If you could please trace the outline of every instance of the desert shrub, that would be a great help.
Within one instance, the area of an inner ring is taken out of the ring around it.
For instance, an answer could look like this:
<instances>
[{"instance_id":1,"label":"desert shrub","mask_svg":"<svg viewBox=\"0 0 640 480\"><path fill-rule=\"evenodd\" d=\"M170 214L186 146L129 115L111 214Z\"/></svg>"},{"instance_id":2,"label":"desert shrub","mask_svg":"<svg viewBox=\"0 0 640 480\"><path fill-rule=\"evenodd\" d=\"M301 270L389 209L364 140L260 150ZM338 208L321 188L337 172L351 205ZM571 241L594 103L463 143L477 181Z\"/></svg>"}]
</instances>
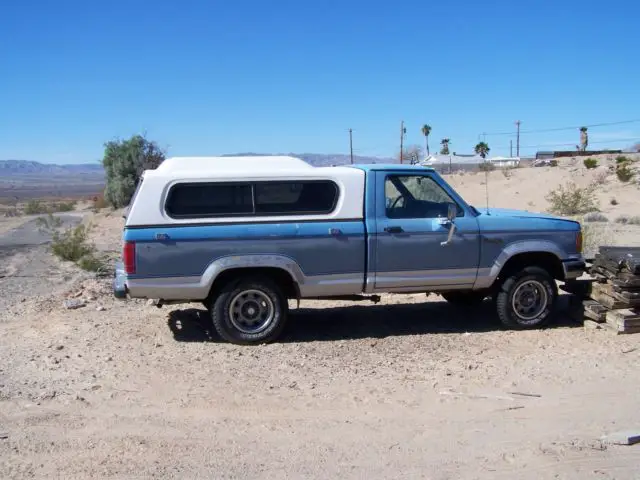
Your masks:
<instances>
[{"instance_id":1,"label":"desert shrub","mask_svg":"<svg viewBox=\"0 0 640 480\"><path fill-rule=\"evenodd\" d=\"M610 203L611 205L615 206L619 204L619 203L616 198L611 198Z\"/></svg>"},{"instance_id":2,"label":"desert shrub","mask_svg":"<svg viewBox=\"0 0 640 480\"><path fill-rule=\"evenodd\" d=\"M81 224L66 229L62 229L63 223L61 219L50 214L48 217L39 217L38 224L41 230L48 232L52 236L51 246L51 250L54 255L62 260L73 262L83 269L95 272L105 268L105 258L98 254L96 247L89 240L90 225Z\"/></svg>"},{"instance_id":3,"label":"desert shrub","mask_svg":"<svg viewBox=\"0 0 640 480\"><path fill-rule=\"evenodd\" d=\"M623 215L617 218L616 218L615 222L618 223L626 225L640 225L640 216L629 216Z\"/></svg>"},{"instance_id":4,"label":"desert shrub","mask_svg":"<svg viewBox=\"0 0 640 480\"><path fill-rule=\"evenodd\" d=\"M603 169L596 171L593 178L593 182L591 182L595 185L602 185L606 183L607 182L608 174L607 170Z\"/></svg>"},{"instance_id":5,"label":"desert shrub","mask_svg":"<svg viewBox=\"0 0 640 480\"><path fill-rule=\"evenodd\" d=\"M493 163L486 161L478 165L478 169L482 172L487 172L495 170L496 167L495 166Z\"/></svg>"},{"instance_id":6,"label":"desert shrub","mask_svg":"<svg viewBox=\"0 0 640 480\"><path fill-rule=\"evenodd\" d=\"M550 204L550 211L562 215L578 215L596 211L598 210L597 201L592 187L587 187L583 188L579 187L572 181L563 186L560 186L555 190L550 191L546 197L547 200Z\"/></svg>"},{"instance_id":7,"label":"desert shrub","mask_svg":"<svg viewBox=\"0 0 640 480\"><path fill-rule=\"evenodd\" d=\"M68 202L62 202L54 203L50 206L49 211L52 212L67 212L72 211L75 209L76 203L75 201L70 201Z\"/></svg>"},{"instance_id":8,"label":"desert shrub","mask_svg":"<svg viewBox=\"0 0 640 480\"><path fill-rule=\"evenodd\" d=\"M507 178L511 178L512 174L512 168L510 167L508 168L504 168L501 170L504 177Z\"/></svg>"},{"instance_id":9,"label":"desert shrub","mask_svg":"<svg viewBox=\"0 0 640 480\"><path fill-rule=\"evenodd\" d=\"M558 165L558 160L554 159L549 162L549 166L553 167L557 167Z\"/></svg>"},{"instance_id":10,"label":"desert shrub","mask_svg":"<svg viewBox=\"0 0 640 480\"><path fill-rule=\"evenodd\" d=\"M631 158L628 157L623 155L620 155L615 158L616 164L630 163L632 162Z\"/></svg>"},{"instance_id":11,"label":"desert shrub","mask_svg":"<svg viewBox=\"0 0 640 480\"><path fill-rule=\"evenodd\" d=\"M93 199L93 208L96 209L102 209L107 207L108 205L103 194L102 194L95 196Z\"/></svg>"},{"instance_id":12,"label":"desert shrub","mask_svg":"<svg viewBox=\"0 0 640 480\"><path fill-rule=\"evenodd\" d=\"M598 252L600 246L614 243L613 242L613 236L610 228L601 224L588 223L582 225L583 245L583 249L585 256L590 257Z\"/></svg>"},{"instance_id":13,"label":"desert shrub","mask_svg":"<svg viewBox=\"0 0 640 480\"><path fill-rule=\"evenodd\" d=\"M583 162L585 167L588 169L593 169L597 167L598 166L598 162L597 159L591 158L585 158Z\"/></svg>"},{"instance_id":14,"label":"desert shrub","mask_svg":"<svg viewBox=\"0 0 640 480\"><path fill-rule=\"evenodd\" d=\"M28 215L40 214L44 214L49 212L48 206L40 200L31 200L24 206L24 213Z\"/></svg>"},{"instance_id":15,"label":"desert shrub","mask_svg":"<svg viewBox=\"0 0 640 480\"><path fill-rule=\"evenodd\" d=\"M616 175L618 179L622 182L629 182L635 176L635 172L631 168L628 162L624 162L618 164L616 168Z\"/></svg>"},{"instance_id":16,"label":"desert shrub","mask_svg":"<svg viewBox=\"0 0 640 480\"><path fill-rule=\"evenodd\" d=\"M24 214L44 214L60 212L68 212L74 210L76 203L75 201L63 202L55 202L48 204L40 200L30 200L24 208Z\"/></svg>"},{"instance_id":17,"label":"desert shrub","mask_svg":"<svg viewBox=\"0 0 640 480\"><path fill-rule=\"evenodd\" d=\"M607 222L609 221L607 217L601 213L597 212L592 212L587 214L586 214L583 219L584 222L594 223L595 222Z\"/></svg>"}]
</instances>

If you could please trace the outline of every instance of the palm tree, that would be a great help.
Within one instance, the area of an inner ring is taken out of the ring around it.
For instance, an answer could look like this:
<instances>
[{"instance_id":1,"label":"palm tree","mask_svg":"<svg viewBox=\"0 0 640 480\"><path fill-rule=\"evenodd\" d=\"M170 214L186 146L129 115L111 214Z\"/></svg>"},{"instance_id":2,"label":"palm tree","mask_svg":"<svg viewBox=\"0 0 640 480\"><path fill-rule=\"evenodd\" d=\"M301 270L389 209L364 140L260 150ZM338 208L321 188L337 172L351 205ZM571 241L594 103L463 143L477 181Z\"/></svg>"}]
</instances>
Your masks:
<instances>
[{"instance_id":1,"label":"palm tree","mask_svg":"<svg viewBox=\"0 0 640 480\"><path fill-rule=\"evenodd\" d=\"M431 127L427 124L424 124L421 130L423 135L425 136L425 141L427 156L431 155L430 154L429 146L428 142L428 138L431 131Z\"/></svg>"},{"instance_id":2,"label":"palm tree","mask_svg":"<svg viewBox=\"0 0 640 480\"><path fill-rule=\"evenodd\" d=\"M487 143L483 142L479 142L475 147L475 153L479 155L484 159L485 159L490 150L490 148Z\"/></svg>"},{"instance_id":3,"label":"palm tree","mask_svg":"<svg viewBox=\"0 0 640 480\"><path fill-rule=\"evenodd\" d=\"M449 152L449 147L450 139L448 138L443 138L441 141L442 149L441 147L440 154L445 155L449 155L450 151Z\"/></svg>"}]
</instances>

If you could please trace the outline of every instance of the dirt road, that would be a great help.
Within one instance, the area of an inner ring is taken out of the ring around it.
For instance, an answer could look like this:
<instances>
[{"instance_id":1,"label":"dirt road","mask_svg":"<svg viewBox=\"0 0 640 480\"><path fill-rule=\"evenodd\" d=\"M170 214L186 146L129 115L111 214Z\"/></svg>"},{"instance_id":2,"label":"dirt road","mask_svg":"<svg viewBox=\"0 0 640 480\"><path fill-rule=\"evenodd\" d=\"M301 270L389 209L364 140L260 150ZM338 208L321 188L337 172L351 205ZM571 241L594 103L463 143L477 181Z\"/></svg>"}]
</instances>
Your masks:
<instances>
[{"instance_id":1,"label":"dirt road","mask_svg":"<svg viewBox=\"0 0 640 480\"><path fill-rule=\"evenodd\" d=\"M0 479L47 478L81 479L92 478L269 478L584 479L640 479L640 446L618 446L601 443L600 436L620 430L640 429L638 366L640 362L640 335L614 336L603 330L587 330L564 315L551 329L525 332L502 331L489 303L476 310L455 309L438 297L385 295L380 305L304 301L301 310L293 310L283 341L269 346L242 347L221 343L201 305L158 309L141 301L120 302L112 298L108 280L97 280L52 258L29 225L3 236L5 277L0 282ZM106 248L116 249L122 220L118 215L100 214L96 219L95 239ZM79 299L87 305L74 311L62 307L65 298Z\"/></svg>"},{"instance_id":2,"label":"dirt road","mask_svg":"<svg viewBox=\"0 0 640 480\"><path fill-rule=\"evenodd\" d=\"M598 439L605 433L639 427L637 367L640 359L640 337L614 337L603 331L588 331L567 321L555 328L531 332L504 332L494 322L490 304L476 312L459 311L440 301L424 302L424 296L387 296L379 306L347 306L313 301L294 314L283 342L249 349L219 342L205 313L199 309L157 309L139 302L121 303L109 298L109 284L89 280L69 294L87 301L85 309L62 310L60 295L15 304L0 316L0 478L260 478L597 479L638 479L640 452L637 446L605 446Z\"/></svg>"}]
</instances>

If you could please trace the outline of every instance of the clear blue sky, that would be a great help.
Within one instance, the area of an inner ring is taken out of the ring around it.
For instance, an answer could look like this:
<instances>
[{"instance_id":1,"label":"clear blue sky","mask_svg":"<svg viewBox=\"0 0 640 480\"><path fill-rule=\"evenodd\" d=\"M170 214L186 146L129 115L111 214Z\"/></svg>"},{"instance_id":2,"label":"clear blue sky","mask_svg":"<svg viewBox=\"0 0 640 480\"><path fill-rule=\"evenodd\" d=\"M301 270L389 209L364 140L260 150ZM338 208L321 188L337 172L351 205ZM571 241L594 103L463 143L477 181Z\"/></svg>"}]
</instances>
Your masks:
<instances>
[{"instance_id":1,"label":"clear blue sky","mask_svg":"<svg viewBox=\"0 0 640 480\"><path fill-rule=\"evenodd\" d=\"M281 152L348 153L348 128L353 128L355 153L367 155L393 155L398 150L400 121L406 122L408 143L424 143L419 130L425 121L432 126L432 148L443 137L451 137L453 151L471 152L481 132L502 132L514 129L514 120L521 119L523 131L640 119L640 28L640 1L578 1L389 1L169 0L49 1L4 1L0 9L0 159L14 158L63 163L93 162L101 158L103 141L144 131L173 155L201 155L238 152ZM592 147L625 147L640 139L640 122L590 129ZM522 147L578 142L577 130L522 135ZM486 136L494 154L508 154L509 136ZM535 148L523 148L523 153L535 153Z\"/></svg>"}]
</instances>

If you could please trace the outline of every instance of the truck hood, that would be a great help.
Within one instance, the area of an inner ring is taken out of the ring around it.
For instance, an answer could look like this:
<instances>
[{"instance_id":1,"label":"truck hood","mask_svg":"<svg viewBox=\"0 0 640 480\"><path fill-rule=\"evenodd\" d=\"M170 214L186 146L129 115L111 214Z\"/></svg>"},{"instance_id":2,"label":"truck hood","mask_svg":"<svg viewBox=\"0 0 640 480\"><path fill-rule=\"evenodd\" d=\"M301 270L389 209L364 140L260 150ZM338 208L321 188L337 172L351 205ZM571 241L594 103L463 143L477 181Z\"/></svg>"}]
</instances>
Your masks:
<instances>
[{"instance_id":1,"label":"truck hood","mask_svg":"<svg viewBox=\"0 0 640 480\"><path fill-rule=\"evenodd\" d=\"M534 218L555 220L572 222L576 223L575 221L566 218L543 213L534 212L530 212L522 210L497 208L490 208L488 215L485 209L481 211L480 210L481 216L486 217L511 218Z\"/></svg>"}]
</instances>

